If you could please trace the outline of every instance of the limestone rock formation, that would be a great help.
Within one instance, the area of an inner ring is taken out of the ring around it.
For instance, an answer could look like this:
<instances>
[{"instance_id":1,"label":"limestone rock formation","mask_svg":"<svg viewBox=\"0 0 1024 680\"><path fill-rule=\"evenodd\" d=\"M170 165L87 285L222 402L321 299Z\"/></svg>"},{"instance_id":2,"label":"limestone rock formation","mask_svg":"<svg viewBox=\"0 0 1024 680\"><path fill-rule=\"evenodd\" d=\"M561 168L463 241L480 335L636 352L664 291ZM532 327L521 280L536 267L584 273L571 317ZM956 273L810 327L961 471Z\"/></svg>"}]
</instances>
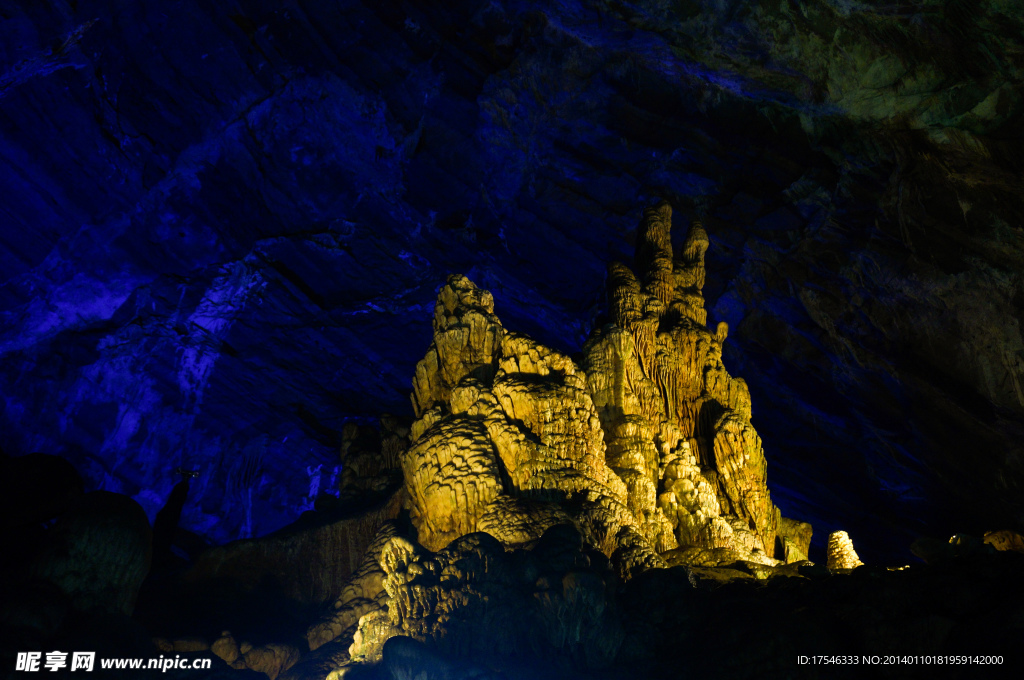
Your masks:
<instances>
[{"instance_id":1,"label":"limestone rock formation","mask_svg":"<svg viewBox=\"0 0 1024 680\"><path fill-rule=\"evenodd\" d=\"M462 275L452 275L439 290L434 312L432 342L413 379L412 403L416 419L408 427L388 417L379 428L348 424L342 438L341 506L387 497L379 512L353 517L346 558L344 587L332 576L334 605L306 631L309 652L297 662L289 648L244 648L227 636L213 643L213 649L235 667L258 668L280 678L331 677L340 668L386 660L387 641L402 637L428 643L445 653L508 657L525 650L569 658L594 669L612 663L624 636L613 585L670 565L684 565L691 583L771 577L780 562L804 562L809 546L811 525L781 519L768 494L762 442L750 423L751 403L745 384L727 373L721 361L727 325L709 331L701 293L708 238L700 224L694 224L680 252L674 254L669 237L671 209L665 203L646 211L637 242L638 279L626 265L611 266L608 297L614 322L594 331L579 362L520 333L506 330L495 313L493 297ZM265 566L274 562L262 553L257 561ZM317 599L307 593L293 593L307 602Z\"/></svg>"},{"instance_id":2,"label":"limestone rock formation","mask_svg":"<svg viewBox=\"0 0 1024 680\"><path fill-rule=\"evenodd\" d=\"M611 266L608 295L614 322L594 332L579 362L526 336L505 329L495 313L493 297L462 275L452 275L437 294L432 342L413 379L412 402L416 418L408 429L409 447L359 444L377 435L346 428L342 454L347 463L341 496L378 487L400 468L411 534L388 522L380 530L329 613L306 633L311 653L296 669L379 661L386 642L398 635L449 646L453 652L507 655L526 645L575 649L594 667L610 661L621 637L607 589L610 573L627 581L651 569L677 564L713 567L729 563L738 577L766 577L780 560L806 560L811 526L781 519L768 494L762 443L750 423L751 405L745 383L728 375L720 357L728 326L709 331L701 294L708 235L695 223L679 253L674 255L669 237L671 210L665 203L646 211L637 240L638 279L624 264ZM519 603L524 597L538 606L526 612Z\"/></svg>"},{"instance_id":3,"label":"limestone rock formation","mask_svg":"<svg viewBox=\"0 0 1024 680\"><path fill-rule=\"evenodd\" d=\"M464 276L452 276L439 293L433 318L434 340L425 357L416 367L412 396L414 411L418 417L437 404L447 401L453 389L468 375L485 382L494 377L496 360L503 330L494 310L493 296L487 291L480 290Z\"/></svg>"},{"instance_id":4,"label":"limestone rock formation","mask_svg":"<svg viewBox=\"0 0 1024 680\"><path fill-rule=\"evenodd\" d=\"M808 559L813 529L809 523L796 521L782 516L776 536L776 552L778 557L788 564Z\"/></svg>"},{"instance_id":5,"label":"limestone rock formation","mask_svg":"<svg viewBox=\"0 0 1024 680\"><path fill-rule=\"evenodd\" d=\"M255 646L249 646L241 655L240 661L245 662L243 667L254 671L266 674L270 680L276 680L282 672L287 670L295 664L300 655L300 651L292 646L278 643L270 643L265 645Z\"/></svg>"},{"instance_id":6,"label":"limestone rock formation","mask_svg":"<svg viewBox=\"0 0 1024 680\"><path fill-rule=\"evenodd\" d=\"M245 641L240 644L229 631L224 631L220 637L210 645L198 641L178 640L167 646L157 645L161 650L183 652L209 650L232 668L238 670L249 670L264 674L271 680L275 680L297 663L301 655L301 651L291 645L273 642L257 645Z\"/></svg>"},{"instance_id":7,"label":"limestone rock formation","mask_svg":"<svg viewBox=\"0 0 1024 680\"><path fill-rule=\"evenodd\" d=\"M829 535L827 547L827 568L831 570L836 569L852 569L864 564L859 558L855 550L851 539L845 531L836 531Z\"/></svg>"},{"instance_id":8,"label":"limestone rock formation","mask_svg":"<svg viewBox=\"0 0 1024 680\"><path fill-rule=\"evenodd\" d=\"M493 297L462 276L454 275L440 291L435 311L433 344L417 367L412 400L418 419L411 427L412 443L402 462L411 518L417 528L419 543L431 550L440 550L457 538L486 528L510 545L533 541L547 528L571 517L592 544L610 555L617 548L619 531L638 522L630 510L626 483L607 465L602 427L588 387L586 374L569 358L522 335L505 331L493 311Z\"/></svg>"},{"instance_id":9,"label":"limestone rock formation","mask_svg":"<svg viewBox=\"0 0 1024 680\"><path fill-rule=\"evenodd\" d=\"M1024 552L1024 537L1020 533L1008 530L986 532L983 538L984 542L992 546L997 550L1002 551L1009 551Z\"/></svg>"},{"instance_id":10,"label":"limestone rock formation","mask_svg":"<svg viewBox=\"0 0 1024 680\"><path fill-rule=\"evenodd\" d=\"M364 553L381 527L398 514L403 502L402 490L398 490L356 511L341 511L308 518L265 537L242 540L209 549L201 555L183 577L187 584L198 586L221 579L228 579L246 591L257 589L266 582L273 582L285 597L300 603L319 604L331 601L344 586L362 562Z\"/></svg>"},{"instance_id":11,"label":"limestone rock formation","mask_svg":"<svg viewBox=\"0 0 1024 680\"><path fill-rule=\"evenodd\" d=\"M369 499L383 497L401 485L400 457L408 447L409 430L406 423L394 416L383 414L379 421L379 428L368 424L347 423L343 429L340 456L342 467L339 483L339 501L343 505L351 501L365 506Z\"/></svg>"},{"instance_id":12,"label":"limestone rock formation","mask_svg":"<svg viewBox=\"0 0 1024 680\"><path fill-rule=\"evenodd\" d=\"M379 531L399 514L405 502L400 462L408 446L409 431L406 423L393 416L383 415L378 426L350 423L343 428L340 452L342 467L337 498L326 493L317 500L321 511L304 513L299 520L267 536L237 541L208 549L199 556L183 577L184 582L196 587L220 579L228 579L245 591L254 592L269 582L287 599L306 605L322 605L333 601L360 571L368 550Z\"/></svg>"},{"instance_id":13,"label":"limestone rock formation","mask_svg":"<svg viewBox=\"0 0 1024 680\"><path fill-rule=\"evenodd\" d=\"M334 603L331 611L319 622L310 627L306 635L310 650L315 650L347 633L350 640L361 617L370 612L385 609L387 596L384 586L385 573L381 561L382 552L392 539L398 538L400 534L394 522L387 522L380 529L367 549L360 565L354 572Z\"/></svg>"},{"instance_id":14,"label":"limestone rock formation","mask_svg":"<svg viewBox=\"0 0 1024 680\"><path fill-rule=\"evenodd\" d=\"M678 254L670 241L671 208L665 202L645 211L637 236L636 262L639 277L620 262L610 266L608 295L613 323L595 331L583 350L581 364L525 336L504 329L494 310L493 296L457 274L440 289L434 311L434 339L414 376L412 400L417 419L410 428L411 445L401 460L410 514L422 546L435 551L466 534L485 530L508 546L529 544L551 526L568 520L580 529L587 542L612 558L625 578L666 562L658 554L673 551L675 561L699 554L703 560L718 554L768 565L806 559L810 526L776 545L781 516L769 497L762 443L751 423L751 402L745 382L729 375L722 362L722 345L728 334L727 323L709 331L702 296L708 235L696 221Z\"/></svg>"},{"instance_id":15,"label":"limestone rock formation","mask_svg":"<svg viewBox=\"0 0 1024 680\"><path fill-rule=\"evenodd\" d=\"M670 238L672 208L665 202L646 210L638 233L636 259L639 278L624 264L614 263L609 270L609 302L613 323L596 332L584 348L584 366L607 442L608 462L630 487L629 503L642 534L662 552L677 547L726 548L767 564L776 556L775 536L781 519L766 486L766 464L760 440L750 423L751 405L746 383L727 374L720 355L729 329L721 322L714 333L706 327L707 317L701 292L705 279L704 256L710 241L700 222L694 222L680 251L674 254Z\"/></svg>"},{"instance_id":16,"label":"limestone rock formation","mask_svg":"<svg viewBox=\"0 0 1024 680\"><path fill-rule=\"evenodd\" d=\"M910 549L913 554L928 564L936 564L960 558L974 558L1000 551L1009 551L1024 552L1024 543L1021 536L1014 531L987 532L983 537L966 534L955 534L945 541L928 537L920 537L911 544Z\"/></svg>"}]
</instances>

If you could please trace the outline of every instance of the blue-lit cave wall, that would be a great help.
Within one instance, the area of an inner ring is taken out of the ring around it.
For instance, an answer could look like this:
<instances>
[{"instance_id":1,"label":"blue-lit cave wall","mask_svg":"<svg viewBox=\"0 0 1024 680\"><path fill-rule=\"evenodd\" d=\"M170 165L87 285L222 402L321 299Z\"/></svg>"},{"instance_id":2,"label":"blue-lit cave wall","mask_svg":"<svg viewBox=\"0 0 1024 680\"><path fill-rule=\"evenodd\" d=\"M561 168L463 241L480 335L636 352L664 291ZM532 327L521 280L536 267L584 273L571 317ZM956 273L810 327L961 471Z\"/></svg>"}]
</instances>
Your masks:
<instances>
[{"instance_id":1,"label":"blue-lit cave wall","mask_svg":"<svg viewBox=\"0 0 1024 680\"><path fill-rule=\"evenodd\" d=\"M410 378L429 341L434 293L449 272L461 272L492 292L503 324L571 354L603 319L604 271L611 260L631 260L633 231L643 205L664 196L675 205L679 237L694 214L703 215L711 238L705 294L711 323L729 322L725 366L749 382L774 498L785 514L814 523L818 542L835 527L849 530L865 559L903 560L913 536L1021 526L1024 351L1019 325L1024 299L1019 150L1021 10L1008 3L892 3L588 2L181 2L176 1L0 2L0 445L9 456L41 451L66 456L93 487L130 494L153 516L167 499L178 466L199 469L182 525L211 542L267 533L293 520L337 480L341 425L387 412L409 416Z\"/></svg>"}]
</instances>

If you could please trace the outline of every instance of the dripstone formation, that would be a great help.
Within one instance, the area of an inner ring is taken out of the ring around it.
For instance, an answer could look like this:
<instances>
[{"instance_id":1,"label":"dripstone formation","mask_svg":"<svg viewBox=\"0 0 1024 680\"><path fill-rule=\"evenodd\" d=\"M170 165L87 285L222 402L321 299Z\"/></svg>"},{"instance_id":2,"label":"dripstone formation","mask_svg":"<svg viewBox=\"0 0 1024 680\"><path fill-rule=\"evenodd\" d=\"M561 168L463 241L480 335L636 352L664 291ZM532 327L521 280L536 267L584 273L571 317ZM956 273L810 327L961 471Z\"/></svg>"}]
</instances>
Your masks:
<instances>
[{"instance_id":1,"label":"dripstone formation","mask_svg":"<svg viewBox=\"0 0 1024 680\"><path fill-rule=\"evenodd\" d=\"M471 532L486 531L510 548L536 539L550 526L568 521L579 529L587 543L611 557L621 576L649 567L697 562L713 564L746 560L771 565L788 553L775 545L780 519L766 486L766 463L759 438L750 423L751 405L746 383L727 374L721 358L728 325L709 331L702 296L707 235L699 222L693 224L682 248L674 254L670 238L671 207L664 203L646 210L638 235L635 273L621 262L610 268L608 297L613 322L595 332L584 348L580 362L503 327L495 314L492 296L461 275L452 276L440 291L435 309L433 344L417 367L412 398L417 419L412 428L412 444L402 463L411 516L421 543L434 551Z\"/></svg>"},{"instance_id":2,"label":"dripstone formation","mask_svg":"<svg viewBox=\"0 0 1024 680\"><path fill-rule=\"evenodd\" d=\"M729 326L719 322L716 332L709 331L701 292L705 279L704 256L709 240L700 222L693 222L682 248L674 254L670 238L672 210L666 202L645 211L637 240L636 261L637 276L623 264L613 264L609 273L609 302L614 323L595 333L584 349L584 366L605 437L608 462L629 489L629 504L642 534L658 553L670 552L670 562L689 562L708 551L719 551L717 561L743 559L772 564L779 518L766 486L766 463L759 438L750 423L751 407L746 383L727 374L721 358Z\"/></svg>"},{"instance_id":3,"label":"dripstone formation","mask_svg":"<svg viewBox=\"0 0 1024 680\"><path fill-rule=\"evenodd\" d=\"M750 395L743 381L729 375L721 360L727 325L709 331L702 296L707 235L699 222L693 222L682 248L674 253L670 237L672 210L666 202L645 211L638 233L635 271L618 262L610 267L608 296L612 322L594 332L578 361L502 326L491 294L462 275L452 275L439 292L434 312L432 342L414 375L412 401L415 414L407 447L396 444L373 472L378 477L389 463L400 468L410 528L405 535L396 523L384 526L331 612L307 634L316 667L380 659L387 640L400 634L440 644L474 639L468 632L484 618L487 630L532 630L529 636L509 635L498 650L488 641L448 650L507 654L519 649L576 650L588 667L609 663L624 636L614 616L613 578L628 580L652 568L686 565L696 568L744 565L766 568L807 559L810 525L781 518L767 490L766 463L760 440L752 426ZM342 492L359 483L359 475L348 475Z\"/></svg>"},{"instance_id":4,"label":"dripstone formation","mask_svg":"<svg viewBox=\"0 0 1024 680\"><path fill-rule=\"evenodd\" d=\"M863 564L856 552L851 540L846 531L838 531L830 534L827 545L827 567L830 569L853 569Z\"/></svg>"}]
</instances>

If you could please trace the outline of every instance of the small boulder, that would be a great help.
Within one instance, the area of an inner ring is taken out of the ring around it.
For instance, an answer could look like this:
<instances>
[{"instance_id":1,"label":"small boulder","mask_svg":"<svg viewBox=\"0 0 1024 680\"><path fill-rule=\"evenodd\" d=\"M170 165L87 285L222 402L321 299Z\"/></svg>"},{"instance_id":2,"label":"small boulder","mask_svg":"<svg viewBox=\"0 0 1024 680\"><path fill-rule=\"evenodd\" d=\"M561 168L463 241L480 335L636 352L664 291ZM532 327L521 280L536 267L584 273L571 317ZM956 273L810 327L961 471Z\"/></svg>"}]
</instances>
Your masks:
<instances>
[{"instance_id":1,"label":"small boulder","mask_svg":"<svg viewBox=\"0 0 1024 680\"><path fill-rule=\"evenodd\" d=\"M828 570L845 569L855 569L863 564L855 550L851 539L845 531L837 531L830 534L827 547L827 566Z\"/></svg>"}]
</instances>

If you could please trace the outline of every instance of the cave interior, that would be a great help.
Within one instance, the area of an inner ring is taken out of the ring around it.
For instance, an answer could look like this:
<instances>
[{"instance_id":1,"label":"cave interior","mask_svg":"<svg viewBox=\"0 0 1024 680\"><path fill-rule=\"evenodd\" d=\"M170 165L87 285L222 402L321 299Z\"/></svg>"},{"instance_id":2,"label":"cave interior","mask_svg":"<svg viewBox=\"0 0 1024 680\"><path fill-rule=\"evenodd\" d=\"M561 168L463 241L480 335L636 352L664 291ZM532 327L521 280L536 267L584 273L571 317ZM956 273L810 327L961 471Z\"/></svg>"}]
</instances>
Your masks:
<instances>
[{"instance_id":1,"label":"cave interior","mask_svg":"<svg viewBox=\"0 0 1024 680\"><path fill-rule=\"evenodd\" d=\"M164 677L308 680L431 678L856 677L873 658L904 658L881 677L973 677L1006 663L1024 631L1024 535L1024 5L1010 0L877 1L513 0L214 0L0 0L0 662L13 678L27 677L26 654L93 649L100 658L174 658ZM146 673L96 667L115 678Z\"/></svg>"}]
</instances>

